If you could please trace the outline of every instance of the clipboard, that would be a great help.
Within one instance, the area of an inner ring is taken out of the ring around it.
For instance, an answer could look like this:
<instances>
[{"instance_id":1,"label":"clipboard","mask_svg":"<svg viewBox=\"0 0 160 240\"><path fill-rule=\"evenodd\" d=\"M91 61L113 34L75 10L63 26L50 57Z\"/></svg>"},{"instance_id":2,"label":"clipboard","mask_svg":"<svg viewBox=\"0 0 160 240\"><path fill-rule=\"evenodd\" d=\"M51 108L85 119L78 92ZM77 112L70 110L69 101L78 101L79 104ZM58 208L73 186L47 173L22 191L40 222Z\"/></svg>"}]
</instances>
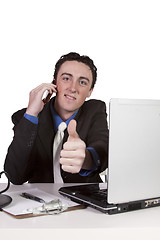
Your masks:
<instances>
[{"instance_id":1,"label":"clipboard","mask_svg":"<svg viewBox=\"0 0 160 240\"><path fill-rule=\"evenodd\" d=\"M15 215L10 213L5 210L2 209L3 212L11 216L12 217L13 217L17 219L22 219L34 217L45 216L47 215L45 214L46 215L42 214L31 214L33 213L25 214ZM67 212L75 210L85 209L87 207L83 205L76 205L78 206L70 207L66 210L63 212Z\"/></svg>"},{"instance_id":2,"label":"clipboard","mask_svg":"<svg viewBox=\"0 0 160 240\"><path fill-rule=\"evenodd\" d=\"M17 219L20 219L34 217L50 215L55 215L53 214L48 213L44 214L42 213L35 214L31 212L27 212L27 209L32 209L43 205L44 204L28 199L26 199L20 196L20 194L24 191L17 191L15 192L9 192L8 195L12 198L12 202L7 206L2 209L3 212ZM47 202L58 199L62 202L67 204L68 206L68 208L62 212L60 214L64 212L67 212L75 210L84 209L86 208L86 206L75 203L67 199L50 194L38 189L39 188L35 188L33 189L27 190L25 191L43 199Z\"/></svg>"}]
</instances>

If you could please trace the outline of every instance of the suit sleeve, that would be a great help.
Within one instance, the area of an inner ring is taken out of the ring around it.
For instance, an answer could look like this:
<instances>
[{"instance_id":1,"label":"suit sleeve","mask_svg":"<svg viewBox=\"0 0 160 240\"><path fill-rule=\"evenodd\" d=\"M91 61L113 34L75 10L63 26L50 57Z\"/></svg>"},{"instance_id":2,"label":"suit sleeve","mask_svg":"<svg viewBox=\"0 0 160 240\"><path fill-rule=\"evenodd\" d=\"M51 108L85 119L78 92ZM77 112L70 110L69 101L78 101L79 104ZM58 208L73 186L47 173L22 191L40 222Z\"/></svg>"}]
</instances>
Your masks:
<instances>
[{"instance_id":1,"label":"suit sleeve","mask_svg":"<svg viewBox=\"0 0 160 240\"><path fill-rule=\"evenodd\" d=\"M88 147L91 147L95 149L98 154L99 158L99 165L100 163L99 172L100 172L104 171L108 166L108 147L109 135L107 121L107 117L105 104L102 104L102 107L100 108L99 109L95 115L94 114L93 120L88 136Z\"/></svg>"},{"instance_id":2,"label":"suit sleeve","mask_svg":"<svg viewBox=\"0 0 160 240\"><path fill-rule=\"evenodd\" d=\"M104 102L97 100L91 100L85 105L84 109L82 109L83 120L82 122L80 118L79 128L79 132L80 136L85 142L87 147L89 147L94 148L97 153L99 157L99 159L100 167L97 168L97 172L101 172L105 170L108 166L108 148L109 134L107 120L106 106Z\"/></svg>"},{"instance_id":3,"label":"suit sleeve","mask_svg":"<svg viewBox=\"0 0 160 240\"><path fill-rule=\"evenodd\" d=\"M36 135L37 131L37 125L32 123L23 116L25 111L24 109L20 111L19 111L12 116L12 121L14 124L14 136L12 141L8 149L4 165L4 170L8 173L10 181L14 184L22 184L27 181L28 181L29 177L29 168L28 170L30 156Z\"/></svg>"}]
</instances>

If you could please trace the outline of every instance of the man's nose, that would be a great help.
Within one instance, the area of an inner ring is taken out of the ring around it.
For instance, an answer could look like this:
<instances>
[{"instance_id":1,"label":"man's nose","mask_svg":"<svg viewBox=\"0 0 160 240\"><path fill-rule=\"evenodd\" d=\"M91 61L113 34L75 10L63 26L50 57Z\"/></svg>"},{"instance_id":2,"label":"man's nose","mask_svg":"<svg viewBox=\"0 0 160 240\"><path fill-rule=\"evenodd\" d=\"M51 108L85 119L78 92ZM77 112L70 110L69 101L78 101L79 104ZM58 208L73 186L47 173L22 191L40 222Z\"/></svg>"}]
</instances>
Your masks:
<instances>
[{"instance_id":1,"label":"man's nose","mask_svg":"<svg viewBox=\"0 0 160 240\"><path fill-rule=\"evenodd\" d=\"M70 87L69 88L71 92L76 92L77 90L77 82L73 80L72 82L71 80Z\"/></svg>"}]
</instances>

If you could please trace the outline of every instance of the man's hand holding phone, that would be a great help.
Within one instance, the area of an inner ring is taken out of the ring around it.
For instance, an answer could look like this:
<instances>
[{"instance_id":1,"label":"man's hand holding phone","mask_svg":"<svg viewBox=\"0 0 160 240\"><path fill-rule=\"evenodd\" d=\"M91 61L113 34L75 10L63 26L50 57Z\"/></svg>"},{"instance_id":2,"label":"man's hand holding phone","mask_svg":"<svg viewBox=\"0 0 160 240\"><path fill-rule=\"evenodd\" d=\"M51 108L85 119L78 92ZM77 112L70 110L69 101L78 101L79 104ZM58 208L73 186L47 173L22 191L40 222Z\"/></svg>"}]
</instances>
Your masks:
<instances>
[{"instance_id":1,"label":"man's hand holding phone","mask_svg":"<svg viewBox=\"0 0 160 240\"><path fill-rule=\"evenodd\" d=\"M28 114L37 117L39 113L40 112L41 112L45 104L45 103L49 101L52 94L57 92L56 88L57 86L55 84L51 83L43 83L31 91L29 97L29 103L26 112ZM44 94L47 90L48 92L48 93L45 99L42 99Z\"/></svg>"}]
</instances>

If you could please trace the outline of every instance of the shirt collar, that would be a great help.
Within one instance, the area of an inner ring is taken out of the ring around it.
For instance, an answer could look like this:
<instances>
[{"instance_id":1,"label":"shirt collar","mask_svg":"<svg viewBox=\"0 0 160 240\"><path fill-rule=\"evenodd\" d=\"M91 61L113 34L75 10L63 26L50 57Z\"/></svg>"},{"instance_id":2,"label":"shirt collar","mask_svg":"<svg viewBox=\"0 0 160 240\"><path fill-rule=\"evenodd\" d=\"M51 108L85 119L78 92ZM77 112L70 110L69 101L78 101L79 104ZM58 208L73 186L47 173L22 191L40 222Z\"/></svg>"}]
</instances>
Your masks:
<instances>
[{"instance_id":1,"label":"shirt collar","mask_svg":"<svg viewBox=\"0 0 160 240\"><path fill-rule=\"evenodd\" d=\"M54 126L56 133L58 129L58 126L62 123L60 122L64 122L55 110L54 107L54 102L53 104L54 98L52 98L50 102L50 107L52 115ZM74 118L78 112L78 109L70 118L65 121L65 122L67 125L67 127L69 123L73 118L74 120Z\"/></svg>"}]
</instances>

